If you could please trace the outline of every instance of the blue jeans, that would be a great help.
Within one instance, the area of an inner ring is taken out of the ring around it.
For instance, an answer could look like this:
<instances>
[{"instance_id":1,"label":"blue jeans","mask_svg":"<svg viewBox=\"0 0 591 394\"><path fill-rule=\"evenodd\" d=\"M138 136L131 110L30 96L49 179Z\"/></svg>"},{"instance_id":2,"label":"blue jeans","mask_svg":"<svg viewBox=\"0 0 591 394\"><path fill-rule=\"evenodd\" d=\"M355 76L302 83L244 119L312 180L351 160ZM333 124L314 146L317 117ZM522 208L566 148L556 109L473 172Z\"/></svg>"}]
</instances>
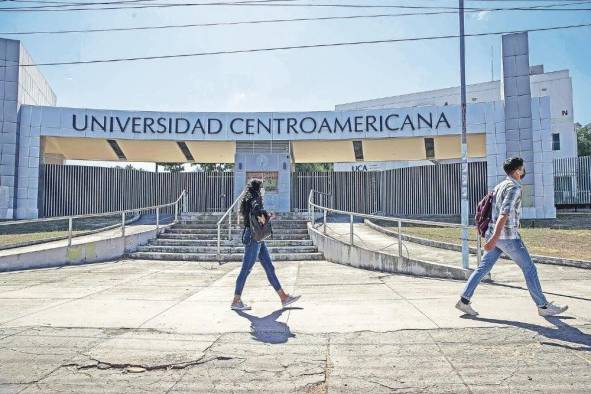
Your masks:
<instances>
[{"instance_id":1,"label":"blue jeans","mask_svg":"<svg viewBox=\"0 0 591 394\"><path fill-rule=\"evenodd\" d=\"M500 239L497 243L495 248L484 253L480 266L471 274L461 296L469 300L473 295L478 285L483 277L488 274L503 252L513 260L521 269L524 275L529 292L533 300L537 306L545 306L547 301L542 291L536 268L526 248L521 239Z\"/></svg>"},{"instance_id":2,"label":"blue jeans","mask_svg":"<svg viewBox=\"0 0 591 394\"><path fill-rule=\"evenodd\" d=\"M243 244L245 244L245 250L241 270L237 279L235 293L235 295L241 295L246 282L246 280L256 261L258 256L265 271L268 279L273 288L277 291L281 289L280 283L275 273L275 270L267 247L264 241L258 242L251 238L250 233L250 229L246 228L243 238Z\"/></svg>"}]
</instances>

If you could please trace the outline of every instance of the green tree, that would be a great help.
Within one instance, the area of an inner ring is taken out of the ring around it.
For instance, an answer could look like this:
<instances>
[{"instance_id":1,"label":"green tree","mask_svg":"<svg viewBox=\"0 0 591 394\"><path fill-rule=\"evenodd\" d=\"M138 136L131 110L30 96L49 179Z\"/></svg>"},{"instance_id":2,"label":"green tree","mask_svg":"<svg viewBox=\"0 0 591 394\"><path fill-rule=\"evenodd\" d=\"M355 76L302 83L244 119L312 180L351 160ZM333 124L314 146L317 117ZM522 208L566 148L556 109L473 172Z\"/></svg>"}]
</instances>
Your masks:
<instances>
[{"instance_id":1,"label":"green tree","mask_svg":"<svg viewBox=\"0 0 591 394\"><path fill-rule=\"evenodd\" d=\"M233 171L234 167L234 163L196 163L192 165L194 166L196 171L215 172Z\"/></svg>"},{"instance_id":2,"label":"green tree","mask_svg":"<svg viewBox=\"0 0 591 394\"><path fill-rule=\"evenodd\" d=\"M158 169L159 167L169 172L183 172L184 170L183 163L156 163L156 168Z\"/></svg>"},{"instance_id":3,"label":"green tree","mask_svg":"<svg viewBox=\"0 0 591 394\"><path fill-rule=\"evenodd\" d=\"M575 125L575 128L577 136L578 156L591 156L591 123L584 126L577 122Z\"/></svg>"},{"instance_id":4,"label":"green tree","mask_svg":"<svg viewBox=\"0 0 591 394\"><path fill-rule=\"evenodd\" d=\"M135 167L131 164L127 164L126 166L122 167L116 167L118 168L127 170L144 171L146 171L142 168L137 168Z\"/></svg>"},{"instance_id":5,"label":"green tree","mask_svg":"<svg viewBox=\"0 0 591 394\"><path fill-rule=\"evenodd\" d=\"M326 172L333 171L333 163L296 163L295 167L295 171L298 172Z\"/></svg>"}]
</instances>

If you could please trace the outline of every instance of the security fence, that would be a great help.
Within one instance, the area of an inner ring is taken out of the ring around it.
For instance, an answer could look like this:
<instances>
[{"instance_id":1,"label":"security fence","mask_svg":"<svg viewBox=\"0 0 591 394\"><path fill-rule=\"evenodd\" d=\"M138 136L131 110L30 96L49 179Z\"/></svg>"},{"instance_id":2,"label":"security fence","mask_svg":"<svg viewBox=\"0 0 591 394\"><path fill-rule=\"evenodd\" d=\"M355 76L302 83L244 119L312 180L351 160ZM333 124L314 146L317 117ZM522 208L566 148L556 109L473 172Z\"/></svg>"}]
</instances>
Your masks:
<instances>
[{"instance_id":1,"label":"security fence","mask_svg":"<svg viewBox=\"0 0 591 394\"><path fill-rule=\"evenodd\" d=\"M169 203L173 201L185 190L187 194L187 210L195 212L224 212L232 202L233 192L233 172L199 172L159 173L129 169L47 164L41 167L42 175L40 185L40 213L44 217L91 214L126 210Z\"/></svg>"},{"instance_id":2,"label":"security fence","mask_svg":"<svg viewBox=\"0 0 591 394\"><path fill-rule=\"evenodd\" d=\"M43 217L89 214L131 209L171 202L185 189L187 194L187 210L194 212L224 212L232 204L234 189L234 176L232 172L200 172L158 173L128 169L46 164L42 166L42 180L40 184L40 209ZM291 207L293 211L306 211L310 189L325 193L322 203L335 209L371 214L380 213L387 215L419 216L440 215L458 215L460 210L460 164L442 164L377 172L296 172L292 174ZM469 194L470 208L472 213L479 199L486 193L486 162L476 162L469 165Z\"/></svg>"},{"instance_id":3,"label":"security fence","mask_svg":"<svg viewBox=\"0 0 591 394\"><path fill-rule=\"evenodd\" d=\"M40 212L43 217L90 214L117 211L168 203L174 200L185 189L187 194L187 210L195 212L225 212L232 202L234 193L234 174L230 172L202 172L158 173L128 169L46 164L41 167L40 197ZM324 193L321 203L334 209L369 214L379 213L384 215L407 216L460 215L461 163L404 168L379 172L296 172L292 174L291 186L291 207L293 211L306 211L310 189ZM591 156L585 157L558 159L554 161L555 205L591 205ZM469 195L470 213L474 213L478 201L487 191L487 171L486 162L474 162L469 164Z\"/></svg>"},{"instance_id":4,"label":"security fence","mask_svg":"<svg viewBox=\"0 0 591 394\"><path fill-rule=\"evenodd\" d=\"M554 173L555 205L587 205L591 204L591 156L580 157L557 159L554 162Z\"/></svg>"},{"instance_id":5,"label":"security fence","mask_svg":"<svg viewBox=\"0 0 591 394\"><path fill-rule=\"evenodd\" d=\"M292 174L292 190L291 201L292 211L308 211L308 197L311 189L324 194L320 197L327 206L341 208L339 209L365 213L374 213L381 210L380 198L381 192L380 172L296 172Z\"/></svg>"},{"instance_id":6,"label":"security fence","mask_svg":"<svg viewBox=\"0 0 591 394\"><path fill-rule=\"evenodd\" d=\"M460 215L461 181L461 164L455 163L406 168L377 172L332 172L314 173L300 172L292 174L292 210L306 211L310 189L329 194L323 202L326 206L339 210L369 214L380 213L386 215L419 216L444 215ZM471 162L469 166L469 185L468 185L470 212L474 213L478 202L487 192L487 181L486 162Z\"/></svg>"}]
</instances>

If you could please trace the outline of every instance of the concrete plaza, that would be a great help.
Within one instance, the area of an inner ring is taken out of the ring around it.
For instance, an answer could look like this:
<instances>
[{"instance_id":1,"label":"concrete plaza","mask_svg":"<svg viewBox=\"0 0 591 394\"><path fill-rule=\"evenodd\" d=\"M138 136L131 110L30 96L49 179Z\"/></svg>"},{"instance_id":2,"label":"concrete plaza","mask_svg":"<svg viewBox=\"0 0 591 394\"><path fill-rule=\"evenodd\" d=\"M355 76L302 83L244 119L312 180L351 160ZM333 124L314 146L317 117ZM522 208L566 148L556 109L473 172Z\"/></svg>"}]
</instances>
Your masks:
<instances>
[{"instance_id":1,"label":"concrete plaza","mask_svg":"<svg viewBox=\"0 0 591 394\"><path fill-rule=\"evenodd\" d=\"M293 308L282 310L259 264L255 267L247 283L244 298L254 309L244 314L228 310L240 264L228 264L126 260L75 267L0 273L0 393L103 392L339 392L588 392L591 385L591 270L543 265L537 266L548 298L571 306L563 318L539 318L516 265L502 260L493 272L494 283L481 285L473 303L481 315L476 319L461 318L453 306L464 283L458 281L411 277L366 271L322 261L277 263L277 273L286 290L304 296Z\"/></svg>"}]
</instances>

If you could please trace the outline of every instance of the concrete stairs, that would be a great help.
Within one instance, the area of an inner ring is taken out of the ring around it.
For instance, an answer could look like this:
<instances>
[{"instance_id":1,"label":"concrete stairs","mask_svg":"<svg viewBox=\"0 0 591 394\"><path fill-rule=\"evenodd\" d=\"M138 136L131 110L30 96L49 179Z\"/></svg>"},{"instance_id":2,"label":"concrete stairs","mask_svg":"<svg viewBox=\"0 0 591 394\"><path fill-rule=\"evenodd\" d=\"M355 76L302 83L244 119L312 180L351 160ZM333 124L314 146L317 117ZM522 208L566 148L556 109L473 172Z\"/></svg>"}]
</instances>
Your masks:
<instances>
[{"instance_id":1,"label":"concrete stairs","mask_svg":"<svg viewBox=\"0 0 591 394\"><path fill-rule=\"evenodd\" d=\"M130 254L130 258L152 260L211 261L218 261L217 250L217 222L222 215L212 214L187 213L182 215L179 222L166 230L145 246L140 246L137 251ZM324 258L310 239L307 230L307 218L302 214L295 213L279 214L277 218L273 223L274 234L272 239L265 241L274 261L289 261L320 260ZM220 262L242 262L244 247L241 242L242 226L237 227L234 215L231 233L231 239L228 239L228 224L226 220L222 228L222 237L220 255Z\"/></svg>"}]
</instances>

